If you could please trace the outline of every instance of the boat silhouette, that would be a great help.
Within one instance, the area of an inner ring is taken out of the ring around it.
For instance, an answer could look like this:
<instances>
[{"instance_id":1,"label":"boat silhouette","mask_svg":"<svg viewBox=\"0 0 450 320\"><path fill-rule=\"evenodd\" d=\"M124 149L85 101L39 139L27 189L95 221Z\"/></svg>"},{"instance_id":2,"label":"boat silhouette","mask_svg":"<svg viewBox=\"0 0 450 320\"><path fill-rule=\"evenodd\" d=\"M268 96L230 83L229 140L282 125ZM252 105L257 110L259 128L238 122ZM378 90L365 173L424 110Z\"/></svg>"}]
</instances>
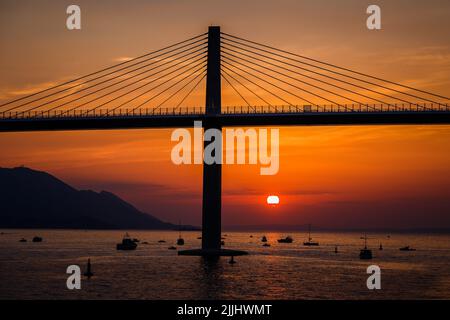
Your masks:
<instances>
[{"instance_id":1,"label":"boat silhouette","mask_svg":"<svg viewBox=\"0 0 450 320\"><path fill-rule=\"evenodd\" d=\"M367 248L367 237L366 235L364 236L365 244L364 248L360 250L360 254L359 255L360 259L372 259L372 252L371 250Z\"/></svg>"},{"instance_id":2,"label":"boat silhouette","mask_svg":"<svg viewBox=\"0 0 450 320\"><path fill-rule=\"evenodd\" d=\"M122 243L117 244L116 247L117 250L134 250L137 248L137 244L134 240L129 237L128 233L127 232L122 240Z\"/></svg>"},{"instance_id":3,"label":"boat silhouette","mask_svg":"<svg viewBox=\"0 0 450 320\"><path fill-rule=\"evenodd\" d=\"M43 238L38 236L35 236L32 240L32 242L42 242L43 240Z\"/></svg>"},{"instance_id":4,"label":"boat silhouette","mask_svg":"<svg viewBox=\"0 0 450 320\"><path fill-rule=\"evenodd\" d=\"M91 264L90 259L89 257L87 264L87 269L85 273L84 274L85 276L89 278L93 276L94 275L92 271L91 270Z\"/></svg>"},{"instance_id":5,"label":"boat silhouette","mask_svg":"<svg viewBox=\"0 0 450 320\"><path fill-rule=\"evenodd\" d=\"M293 238L289 236L285 237L287 238L278 239L277 241L280 243L291 243L293 242Z\"/></svg>"},{"instance_id":6,"label":"boat silhouette","mask_svg":"<svg viewBox=\"0 0 450 320\"><path fill-rule=\"evenodd\" d=\"M403 251L416 251L416 249L412 248L409 246L404 246L406 247L402 247L398 250Z\"/></svg>"},{"instance_id":7,"label":"boat silhouette","mask_svg":"<svg viewBox=\"0 0 450 320\"><path fill-rule=\"evenodd\" d=\"M306 241L302 244L305 246L318 246L319 244L318 242L312 241L311 232L311 226L309 223L308 228L308 241Z\"/></svg>"},{"instance_id":8,"label":"boat silhouette","mask_svg":"<svg viewBox=\"0 0 450 320\"><path fill-rule=\"evenodd\" d=\"M267 239L265 235L261 238L261 242L267 242Z\"/></svg>"}]
</instances>

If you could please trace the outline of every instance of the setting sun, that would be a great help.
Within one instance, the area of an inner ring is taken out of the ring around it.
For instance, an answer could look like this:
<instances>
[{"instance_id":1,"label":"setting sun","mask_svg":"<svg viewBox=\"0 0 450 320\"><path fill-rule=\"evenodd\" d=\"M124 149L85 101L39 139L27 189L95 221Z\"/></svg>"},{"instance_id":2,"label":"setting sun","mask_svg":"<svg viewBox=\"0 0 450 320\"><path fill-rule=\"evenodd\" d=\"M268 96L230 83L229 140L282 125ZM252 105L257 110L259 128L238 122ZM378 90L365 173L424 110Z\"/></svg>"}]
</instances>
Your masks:
<instances>
[{"instance_id":1,"label":"setting sun","mask_svg":"<svg viewBox=\"0 0 450 320\"><path fill-rule=\"evenodd\" d=\"M271 195L267 197L267 204L274 205L280 204L279 203L279 197L275 195Z\"/></svg>"}]
</instances>

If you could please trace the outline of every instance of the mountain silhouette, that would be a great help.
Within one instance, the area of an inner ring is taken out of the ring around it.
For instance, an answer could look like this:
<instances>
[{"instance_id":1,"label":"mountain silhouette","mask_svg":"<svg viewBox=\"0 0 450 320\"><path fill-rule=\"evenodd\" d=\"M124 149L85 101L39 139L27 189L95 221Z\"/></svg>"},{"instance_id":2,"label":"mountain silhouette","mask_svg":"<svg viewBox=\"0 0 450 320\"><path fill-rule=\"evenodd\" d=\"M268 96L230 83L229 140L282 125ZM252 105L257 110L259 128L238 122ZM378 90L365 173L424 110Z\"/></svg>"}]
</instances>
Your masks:
<instances>
[{"instance_id":1,"label":"mountain silhouette","mask_svg":"<svg viewBox=\"0 0 450 320\"><path fill-rule=\"evenodd\" d=\"M140 211L114 194L104 191L98 193L90 190L78 190L72 187L48 173L34 170L24 167L16 168L0 168L0 228L62 228L85 229L177 229L179 226L164 222L150 215ZM190 229L187 225L183 229Z\"/></svg>"}]
</instances>

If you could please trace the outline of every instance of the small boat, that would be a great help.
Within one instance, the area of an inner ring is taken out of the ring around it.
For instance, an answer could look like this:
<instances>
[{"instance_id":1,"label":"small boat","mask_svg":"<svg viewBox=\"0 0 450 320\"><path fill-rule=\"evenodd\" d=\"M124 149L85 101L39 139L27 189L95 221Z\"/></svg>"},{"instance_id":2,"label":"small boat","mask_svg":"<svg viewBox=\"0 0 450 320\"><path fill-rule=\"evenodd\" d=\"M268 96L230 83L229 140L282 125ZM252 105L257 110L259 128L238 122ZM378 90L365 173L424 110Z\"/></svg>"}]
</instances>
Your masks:
<instances>
[{"instance_id":1,"label":"small boat","mask_svg":"<svg viewBox=\"0 0 450 320\"><path fill-rule=\"evenodd\" d=\"M146 241L145 241L140 244L148 245L150 243Z\"/></svg>"},{"instance_id":2,"label":"small boat","mask_svg":"<svg viewBox=\"0 0 450 320\"><path fill-rule=\"evenodd\" d=\"M365 244L364 248L360 250L360 254L359 255L360 259L372 259L372 252L371 250L367 248L367 237L366 235L364 236Z\"/></svg>"},{"instance_id":3,"label":"small boat","mask_svg":"<svg viewBox=\"0 0 450 320\"><path fill-rule=\"evenodd\" d=\"M171 246L167 249L172 250L176 250L177 248L173 246Z\"/></svg>"},{"instance_id":4,"label":"small boat","mask_svg":"<svg viewBox=\"0 0 450 320\"><path fill-rule=\"evenodd\" d=\"M379 250L383 250L383 247L381 243L380 242Z\"/></svg>"},{"instance_id":5,"label":"small boat","mask_svg":"<svg viewBox=\"0 0 450 320\"><path fill-rule=\"evenodd\" d=\"M221 241L221 245L224 246L225 244L225 242L223 241Z\"/></svg>"},{"instance_id":6,"label":"small boat","mask_svg":"<svg viewBox=\"0 0 450 320\"><path fill-rule=\"evenodd\" d=\"M234 260L234 256L231 256L231 259L229 260L229 264L234 264L237 262Z\"/></svg>"},{"instance_id":7,"label":"small boat","mask_svg":"<svg viewBox=\"0 0 450 320\"><path fill-rule=\"evenodd\" d=\"M43 238L38 236L35 236L32 240L32 242L42 242L43 240Z\"/></svg>"},{"instance_id":8,"label":"small boat","mask_svg":"<svg viewBox=\"0 0 450 320\"><path fill-rule=\"evenodd\" d=\"M122 241L122 243L117 244L116 247L117 250L134 250L137 248L137 244L134 240L129 237L128 233L126 233Z\"/></svg>"},{"instance_id":9,"label":"small boat","mask_svg":"<svg viewBox=\"0 0 450 320\"><path fill-rule=\"evenodd\" d=\"M18 241L21 242L26 242L28 241L24 238L22 238Z\"/></svg>"},{"instance_id":10,"label":"small boat","mask_svg":"<svg viewBox=\"0 0 450 320\"><path fill-rule=\"evenodd\" d=\"M267 242L268 241L266 237L267 236L264 236L261 238L261 242Z\"/></svg>"},{"instance_id":11,"label":"small boat","mask_svg":"<svg viewBox=\"0 0 450 320\"><path fill-rule=\"evenodd\" d=\"M181 221L179 224L179 238L177 240L177 245L184 245L184 240L181 236Z\"/></svg>"},{"instance_id":12,"label":"small boat","mask_svg":"<svg viewBox=\"0 0 450 320\"><path fill-rule=\"evenodd\" d=\"M289 236L285 237L287 238L278 239L277 241L280 243L291 243L293 242L293 238Z\"/></svg>"},{"instance_id":13,"label":"small boat","mask_svg":"<svg viewBox=\"0 0 450 320\"><path fill-rule=\"evenodd\" d=\"M335 248L334 253L337 254L338 252L338 248L336 245Z\"/></svg>"},{"instance_id":14,"label":"small boat","mask_svg":"<svg viewBox=\"0 0 450 320\"><path fill-rule=\"evenodd\" d=\"M203 238L201 237L197 237L197 239L201 240Z\"/></svg>"},{"instance_id":15,"label":"small boat","mask_svg":"<svg viewBox=\"0 0 450 320\"><path fill-rule=\"evenodd\" d=\"M308 241L306 241L302 244L305 246L318 246L319 244L318 242L312 241L311 232L311 226L309 223L308 228L309 232L308 237Z\"/></svg>"},{"instance_id":16,"label":"small boat","mask_svg":"<svg viewBox=\"0 0 450 320\"><path fill-rule=\"evenodd\" d=\"M271 245L267 243L265 243L264 242L263 247L270 247Z\"/></svg>"},{"instance_id":17,"label":"small boat","mask_svg":"<svg viewBox=\"0 0 450 320\"><path fill-rule=\"evenodd\" d=\"M94 275L92 271L91 270L91 263L89 258L87 264L87 269L85 273L84 274L85 276L89 278L93 276Z\"/></svg>"},{"instance_id":18,"label":"small boat","mask_svg":"<svg viewBox=\"0 0 450 320\"><path fill-rule=\"evenodd\" d=\"M416 249L412 248L409 246L404 246L406 247L402 247L398 250L403 251L416 251Z\"/></svg>"},{"instance_id":19,"label":"small boat","mask_svg":"<svg viewBox=\"0 0 450 320\"><path fill-rule=\"evenodd\" d=\"M158 243L165 243L167 241L163 240L159 240Z\"/></svg>"},{"instance_id":20,"label":"small boat","mask_svg":"<svg viewBox=\"0 0 450 320\"><path fill-rule=\"evenodd\" d=\"M250 238L253 238L253 235L250 235Z\"/></svg>"}]
</instances>

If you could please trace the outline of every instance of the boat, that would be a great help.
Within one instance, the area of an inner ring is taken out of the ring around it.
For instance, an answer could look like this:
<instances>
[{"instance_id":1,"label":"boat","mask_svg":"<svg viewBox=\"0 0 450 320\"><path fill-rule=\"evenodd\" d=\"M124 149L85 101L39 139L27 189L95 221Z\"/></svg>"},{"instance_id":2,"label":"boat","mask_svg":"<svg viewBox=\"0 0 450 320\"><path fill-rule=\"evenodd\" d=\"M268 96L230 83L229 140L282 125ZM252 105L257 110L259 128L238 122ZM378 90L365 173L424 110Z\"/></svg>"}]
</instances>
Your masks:
<instances>
[{"instance_id":1,"label":"boat","mask_svg":"<svg viewBox=\"0 0 450 320\"><path fill-rule=\"evenodd\" d=\"M237 262L234 260L234 256L231 256L230 261L229 259L229 264L234 264Z\"/></svg>"},{"instance_id":2,"label":"boat","mask_svg":"<svg viewBox=\"0 0 450 320\"><path fill-rule=\"evenodd\" d=\"M92 271L91 270L91 266L90 259L89 257L87 264L87 270L84 274L85 276L89 278L93 276L94 275Z\"/></svg>"},{"instance_id":3,"label":"boat","mask_svg":"<svg viewBox=\"0 0 450 320\"><path fill-rule=\"evenodd\" d=\"M202 238L201 236L196 238L199 240L203 239Z\"/></svg>"},{"instance_id":4,"label":"boat","mask_svg":"<svg viewBox=\"0 0 450 320\"><path fill-rule=\"evenodd\" d=\"M404 246L406 247L402 247L398 250L403 251L416 251L416 249L412 248L409 246Z\"/></svg>"},{"instance_id":5,"label":"boat","mask_svg":"<svg viewBox=\"0 0 450 320\"><path fill-rule=\"evenodd\" d=\"M383 250L383 247L381 243L380 242L379 250Z\"/></svg>"},{"instance_id":6,"label":"boat","mask_svg":"<svg viewBox=\"0 0 450 320\"><path fill-rule=\"evenodd\" d=\"M171 246L167 249L172 250L176 250L176 247L172 246Z\"/></svg>"},{"instance_id":7,"label":"boat","mask_svg":"<svg viewBox=\"0 0 450 320\"><path fill-rule=\"evenodd\" d=\"M179 238L177 240L177 245L184 245L184 240L181 236L181 223L179 223Z\"/></svg>"},{"instance_id":8,"label":"boat","mask_svg":"<svg viewBox=\"0 0 450 320\"><path fill-rule=\"evenodd\" d=\"M267 236L263 236L261 239L262 242L267 242L268 241L266 237Z\"/></svg>"},{"instance_id":9,"label":"boat","mask_svg":"<svg viewBox=\"0 0 450 320\"><path fill-rule=\"evenodd\" d=\"M122 243L117 244L116 247L117 250L134 250L137 248L137 244L134 240L129 237L128 233L127 232L122 240Z\"/></svg>"},{"instance_id":10,"label":"boat","mask_svg":"<svg viewBox=\"0 0 450 320\"><path fill-rule=\"evenodd\" d=\"M308 241L306 241L302 244L305 246L318 246L319 244L318 242L312 241L311 232L311 226L309 223L308 228Z\"/></svg>"},{"instance_id":11,"label":"boat","mask_svg":"<svg viewBox=\"0 0 450 320\"><path fill-rule=\"evenodd\" d=\"M366 235L364 236L365 244L364 248L360 250L360 254L359 255L360 259L372 259L372 252L371 250L367 248L367 237Z\"/></svg>"},{"instance_id":12,"label":"boat","mask_svg":"<svg viewBox=\"0 0 450 320\"><path fill-rule=\"evenodd\" d=\"M293 241L292 237L288 236L286 238L278 239L277 241L280 243L292 243Z\"/></svg>"},{"instance_id":13,"label":"boat","mask_svg":"<svg viewBox=\"0 0 450 320\"><path fill-rule=\"evenodd\" d=\"M18 241L21 242L26 242L28 241L24 238L22 238Z\"/></svg>"},{"instance_id":14,"label":"boat","mask_svg":"<svg viewBox=\"0 0 450 320\"><path fill-rule=\"evenodd\" d=\"M32 242L42 242L43 240L43 238L38 236L35 236L32 240Z\"/></svg>"},{"instance_id":15,"label":"boat","mask_svg":"<svg viewBox=\"0 0 450 320\"><path fill-rule=\"evenodd\" d=\"M266 247L270 247L271 245L267 243L264 243L263 246Z\"/></svg>"},{"instance_id":16,"label":"boat","mask_svg":"<svg viewBox=\"0 0 450 320\"><path fill-rule=\"evenodd\" d=\"M221 244L223 247L225 244L225 243L222 239Z\"/></svg>"},{"instance_id":17,"label":"boat","mask_svg":"<svg viewBox=\"0 0 450 320\"><path fill-rule=\"evenodd\" d=\"M167 241L163 240L159 240L158 243L165 243Z\"/></svg>"},{"instance_id":18,"label":"boat","mask_svg":"<svg viewBox=\"0 0 450 320\"><path fill-rule=\"evenodd\" d=\"M339 247L335 246L335 250L334 251L336 255L338 252L338 248Z\"/></svg>"}]
</instances>

